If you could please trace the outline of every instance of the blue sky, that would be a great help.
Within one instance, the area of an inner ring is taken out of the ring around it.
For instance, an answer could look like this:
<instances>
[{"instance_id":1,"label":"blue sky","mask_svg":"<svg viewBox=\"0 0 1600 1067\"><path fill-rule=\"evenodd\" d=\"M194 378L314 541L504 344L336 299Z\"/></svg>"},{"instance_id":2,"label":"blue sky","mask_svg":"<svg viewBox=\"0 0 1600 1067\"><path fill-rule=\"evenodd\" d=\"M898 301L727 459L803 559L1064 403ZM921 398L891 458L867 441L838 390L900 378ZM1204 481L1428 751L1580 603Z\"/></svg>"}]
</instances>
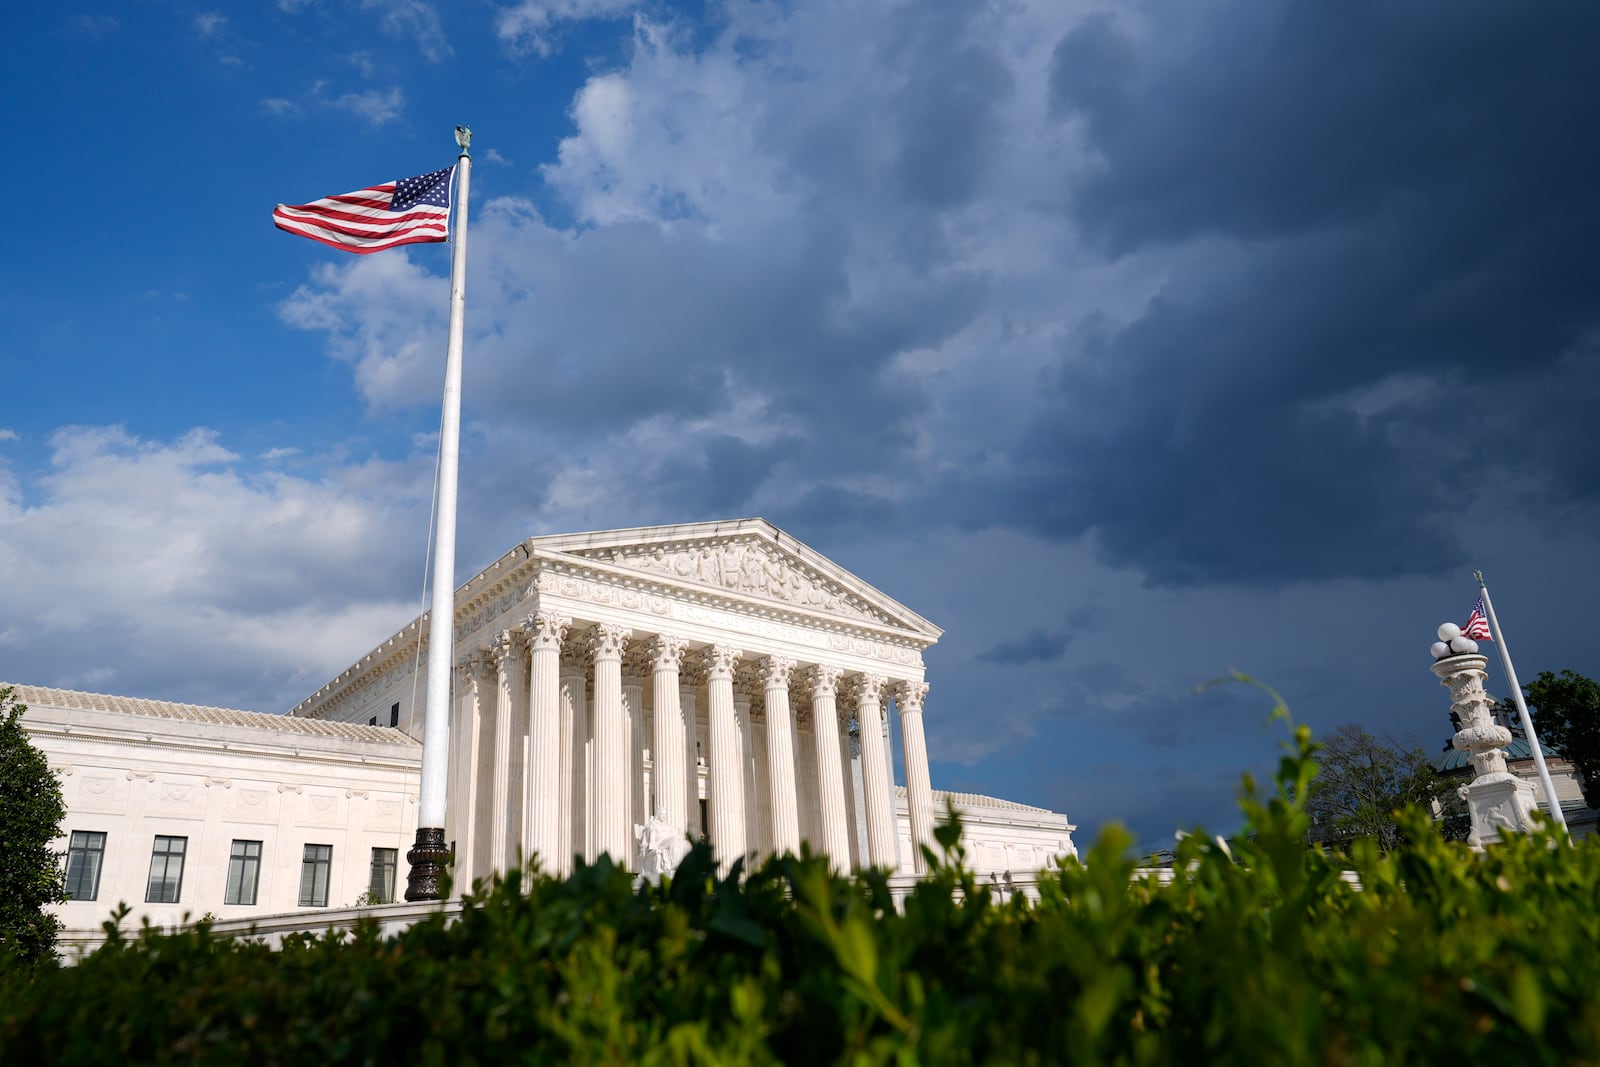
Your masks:
<instances>
[{"instance_id":1,"label":"blue sky","mask_svg":"<svg viewBox=\"0 0 1600 1067\"><path fill-rule=\"evenodd\" d=\"M449 250L440 244L353 258L274 230L270 209L448 165L455 122L475 129L459 574L470 574L525 535L762 514L946 628L929 661L928 729L935 784L1051 806L1092 829L1115 817L1153 846L1181 825L1231 825L1237 773L1270 765L1278 738L1259 693L1194 686L1234 667L1273 683L1318 730L1352 722L1440 746L1450 727L1426 651L1437 622L1463 621L1485 568L1524 675L1569 667L1592 675L1600 462L1589 429L1600 393L1599 225L1594 13L1480 3L885 3L645 5L606 0L437 5L418 0L285 0L255 5L43 5L8 13L0 78L15 115L13 252L1 264L0 679L273 711L290 706L417 611L441 373Z\"/></svg>"}]
</instances>

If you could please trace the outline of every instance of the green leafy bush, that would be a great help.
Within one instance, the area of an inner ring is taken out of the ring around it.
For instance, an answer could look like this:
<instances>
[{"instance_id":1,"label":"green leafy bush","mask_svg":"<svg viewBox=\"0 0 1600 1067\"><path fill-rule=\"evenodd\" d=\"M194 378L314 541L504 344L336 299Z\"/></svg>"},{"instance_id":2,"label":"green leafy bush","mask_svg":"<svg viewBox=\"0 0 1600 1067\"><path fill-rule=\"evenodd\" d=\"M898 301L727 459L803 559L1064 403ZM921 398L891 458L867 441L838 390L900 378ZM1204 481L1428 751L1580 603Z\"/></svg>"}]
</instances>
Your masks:
<instances>
[{"instance_id":1,"label":"green leafy bush","mask_svg":"<svg viewBox=\"0 0 1600 1067\"><path fill-rule=\"evenodd\" d=\"M1086 860L1043 877L1038 903L1006 898L961 870L956 827L940 827L943 856L897 911L881 871L841 879L812 856L777 858L746 875L718 878L710 851L698 846L670 882L640 888L606 860L562 880L515 875L480 890L453 923L436 916L386 940L370 922L349 935L295 936L280 951L215 937L204 924L179 933L119 936L77 966L0 975L0 1058L6 1062L385 1063L1199 1063L1596 1062L1600 1047L1600 850L1535 834L1482 854L1418 831L1389 855L1358 841L1346 857L1306 848L1304 797L1317 768L1308 731L1297 728L1270 792L1245 779L1240 802L1251 831L1231 849L1196 834L1181 842L1170 885L1135 875L1126 834L1108 830Z\"/></svg>"}]
</instances>

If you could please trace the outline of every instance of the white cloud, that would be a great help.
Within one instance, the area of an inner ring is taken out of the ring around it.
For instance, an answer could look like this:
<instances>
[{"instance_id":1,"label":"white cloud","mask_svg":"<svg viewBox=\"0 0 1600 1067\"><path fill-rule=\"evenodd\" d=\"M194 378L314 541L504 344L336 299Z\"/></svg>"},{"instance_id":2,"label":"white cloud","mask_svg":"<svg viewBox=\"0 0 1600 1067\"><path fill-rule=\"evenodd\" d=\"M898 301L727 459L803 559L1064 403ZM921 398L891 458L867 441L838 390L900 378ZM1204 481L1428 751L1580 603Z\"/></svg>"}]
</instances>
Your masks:
<instances>
[{"instance_id":1,"label":"white cloud","mask_svg":"<svg viewBox=\"0 0 1600 1067\"><path fill-rule=\"evenodd\" d=\"M504 156L496 149L491 147L482 153L481 157L483 161L499 165L507 166L511 166L511 161Z\"/></svg>"},{"instance_id":2,"label":"white cloud","mask_svg":"<svg viewBox=\"0 0 1600 1067\"><path fill-rule=\"evenodd\" d=\"M555 49L554 33L564 23L596 19L612 19L626 16L640 5L635 0L524 0L520 3L499 9L495 22L497 35L514 52L532 52L548 57Z\"/></svg>"},{"instance_id":3,"label":"white cloud","mask_svg":"<svg viewBox=\"0 0 1600 1067\"><path fill-rule=\"evenodd\" d=\"M341 95L331 101L331 106L354 114L372 126L382 126L398 118L406 103L404 91L398 87L391 87L385 90L369 90Z\"/></svg>"},{"instance_id":4,"label":"white cloud","mask_svg":"<svg viewBox=\"0 0 1600 1067\"><path fill-rule=\"evenodd\" d=\"M12 441L16 441L21 439L17 432L8 428L0 428L0 442Z\"/></svg>"},{"instance_id":5,"label":"white cloud","mask_svg":"<svg viewBox=\"0 0 1600 1067\"><path fill-rule=\"evenodd\" d=\"M300 106L293 101L283 98L263 98L261 102L262 109L268 114L279 117L297 117L303 113Z\"/></svg>"},{"instance_id":6,"label":"white cloud","mask_svg":"<svg viewBox=\"0 0 1600 1067\"><path fill-rule=\"evenodd\" d=\"M361 7L363 11L377 13L380 17L380 25L384 32L392 36L409 38L413 40L425 58L432 62L441 62L453 54L453 50L445 38L438 15L431 5L420 0L362 0Z\"/></svg>"},{"instance_id":7,"label":"white cloud","mask_svg":"<svg viewBox=\"0 0 1600 1067\"><path fill-rule=\"evenodd\" d=\"M377 69L370 51L363 50L350 54L347 59L364 77L371 78Z\"/></svg>"},{"instance_id":8,"label":"white cloud","mask_svg":"<svg viewBox=\"0 0 1600 1067\"><path fill-rule=\"evenodd\" d=\"M8 679L141 692L156 678L193 678L195 690L162 695L280 710L404 621L414 606L394 598L392 590L413 587L405 571L421 570L428 487L429 466L359 465L305 478L251 469L210 430L196 429L170 442L142 440L117 427L69 427L52 436L51 468L25 491L14 480L0 500L0 597L8 607L0 638L0 663Z\"/></svg>"},{"instance_id":9,"label":"white cloud","mask_svg":"<svg viewBox=\"0 0 1600 1067\"><path fill-rule=\"evenodd\" d=\"M97 39L102 39L114 33L120 26L119 20L112 16L106 15L79 14L72 17L70 23L76 30Z\"/></svg>"},{"instance_id":10,"label":"white cloud","mask_svg":"<svg viewBox=\"0 0 1600 1067\"><path fill-rule=\"evenodd\" d=\"M228 23L228 17L218 12L203 12L194 16L194 24L195 30L199 37L203 39L211 38L222 31Z\"/></svg>"}]
</instances>

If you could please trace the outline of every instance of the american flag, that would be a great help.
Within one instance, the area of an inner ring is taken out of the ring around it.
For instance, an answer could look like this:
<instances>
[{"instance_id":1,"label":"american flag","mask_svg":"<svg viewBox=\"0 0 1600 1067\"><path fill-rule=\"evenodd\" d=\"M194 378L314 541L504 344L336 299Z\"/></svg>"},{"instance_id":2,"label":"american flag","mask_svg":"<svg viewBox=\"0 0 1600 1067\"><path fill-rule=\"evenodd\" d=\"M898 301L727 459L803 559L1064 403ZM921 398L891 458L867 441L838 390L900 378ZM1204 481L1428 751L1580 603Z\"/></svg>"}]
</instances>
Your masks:
<instances>
[{"instance_id":1,"label":"american flag","mask_svg":"<svg viewBox=\"0 0 1600 1067\"><path fill-rule=\"evenodd\" d=\"M1467 621L1462 628L1462 635L1473 640L1492 640L1490 628L1485 613L1484 601L1480 596Z\"/></svg>"},{"instance_id":2,"label":"american flag","mask_svg":"<svg viewBox=\"0 0 1600 1067\"><path fill-rule=\"evenodd\" d=\"M448 227L454 166L430 173L377 185L354 192L320 199L308 204L291 206L279 204L273 214L276 227L353 253L366 254L402 244L448 241Z\"/></svg>"}]
</instances>

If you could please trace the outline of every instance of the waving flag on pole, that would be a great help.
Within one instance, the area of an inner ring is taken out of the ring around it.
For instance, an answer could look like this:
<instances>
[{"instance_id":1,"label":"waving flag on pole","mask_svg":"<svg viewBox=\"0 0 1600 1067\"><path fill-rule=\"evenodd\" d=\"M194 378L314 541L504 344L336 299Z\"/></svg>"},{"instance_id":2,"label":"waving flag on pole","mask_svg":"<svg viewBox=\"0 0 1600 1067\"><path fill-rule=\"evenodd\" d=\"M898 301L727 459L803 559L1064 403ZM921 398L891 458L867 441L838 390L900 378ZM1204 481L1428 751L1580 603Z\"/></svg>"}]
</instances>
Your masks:
<instances>
[{"instance_id":1,"label":"waving flag on pole","mask_svg":"<svg viewBox=\"0 0 1600 1067\"><path fill-rule=\"evenodd\" d=\"M323 198L308 204L291 206L279 204L273 214L275 225L280 229L321 242L345 251L365 254L404 244L448 241L452 183L455 166L433 172L369 187L355 192Z\"/></svg>"},{"instance_id":2,"label":"waving flag on pole","mask_svg":"<svg viewBox=\"0 0 1600 1067\"><path fill-rule=\"evenodd\" d=\"M1486 617L1483 598L1480 596L1467 621L1462 627L1462 635L1473 640L1493 640L1489 624Z\"/></svg>"}]
</instances>

